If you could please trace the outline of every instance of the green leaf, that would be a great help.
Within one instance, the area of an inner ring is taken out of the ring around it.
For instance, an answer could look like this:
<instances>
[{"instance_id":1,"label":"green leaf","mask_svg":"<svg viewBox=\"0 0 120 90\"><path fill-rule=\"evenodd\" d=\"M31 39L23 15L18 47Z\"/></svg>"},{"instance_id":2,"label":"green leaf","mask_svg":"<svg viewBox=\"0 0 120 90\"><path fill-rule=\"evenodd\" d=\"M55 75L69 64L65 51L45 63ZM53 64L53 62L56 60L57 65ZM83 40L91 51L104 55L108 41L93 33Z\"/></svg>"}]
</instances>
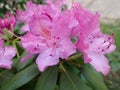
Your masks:
<instances>
[{"instance_id":1,"label":"green leaf","mask_svg":"<svg viewBox=\"0 0 120 90\"><path fill-rule=\"evenodd\" d=\"M27 55L27 52L24 51L21 56L20 60L16 63L15 68L16 68L18 72L25 68L32 63L33 63L34 59L35 61L36 59L35 55L34 58L30 58L25 61L24 63L20 61L23 57Z\"/></svg>"},{"instance_id":2,"label":"green leaf","mask_svg":"<svg viewBox=\"0 0 120 90\"><path fill-rule=\"evenodd\" d=\"M24 62L24 63L20 61L16 64L16 68L17 72L18 72L25 68L33 62L33 58L31 59L29 59Z\"/></svg>"},{"instance_id":3,"label":"green leaf","mask_svg":"<svg viewBox=\"0 0 120 90\"><path fill-rule=\"evenodd\" d=\"M9 82L9 79L13 76L15 75L11 72L9 71L11 70L2 70L4 71L0 72L0 86L3 86L5 82L6 83L8 80ZM0 90L1 90L1 89L0 88Z\"/></svg>"},{"instance_id":4,"label":"green leaf","mask_svg":"<svg viewBox=\"0 0 120 90\"><path fill-rule=\"evenodd\" d=\"M65 71L61 74L60 83L60 90L93 90L87 86L78 76L71 72L64 70Z\"/></svg>"},{"instance_id":5,"label":"green leaf","mask_svg":"<svg viewBox=\"0 0 120 90\"><path fill-rule=\"evenodd\" d=\"M35 90L54 90L56 85L57 77L58 71L56 66L52 67L51 67L47 69L47 70L42 73L37 83Z\"/></svg>"},{"instance_id":6,"label":"green leaf","mask_svg":"<svg viewBox=\"0 0 120 90\"><path fill-rule=\"evenodd\" d=\"M0 68L0 72L1 72L5 69L2 68Z\"/></svg>"},{"instance_id":7,"label":"green leaf","mask_svg":"<svg viewBox=\"0 0 120 90\"><path fill-rule=\"evenodd\" d=\"M103 79L102 79L93 71L91 70L93 69L90 69L86 66L83 67L83 72L82 72L88 82L92 87L94 90L108 90L107 87L106 88L104 81L103 83Z\"/></svg>"},{"instance_id":8,"label":"green leaf","mask_svg":"<svg viewBox=\"0 0 120 90\"><path fill-rule=\"evenodd\" d=\"M36 64L34 64L32 65L20 72L15 75L14 74L14 78L13 76L8 82L6 82L0 90L14 90L20 87L28 82L34 78L40 73L37 69Z\"/></svg>"}]
</instances>

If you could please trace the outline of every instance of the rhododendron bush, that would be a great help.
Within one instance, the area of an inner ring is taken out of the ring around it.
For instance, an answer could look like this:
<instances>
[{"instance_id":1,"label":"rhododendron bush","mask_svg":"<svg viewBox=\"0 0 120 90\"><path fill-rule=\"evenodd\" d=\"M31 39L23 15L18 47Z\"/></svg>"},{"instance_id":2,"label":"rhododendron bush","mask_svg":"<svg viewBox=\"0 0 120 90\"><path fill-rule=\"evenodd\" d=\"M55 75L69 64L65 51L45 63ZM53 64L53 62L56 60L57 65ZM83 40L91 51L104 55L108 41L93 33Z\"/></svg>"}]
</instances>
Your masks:
<instances>
[{"instance_id":1,"label":"rhododendron bush","mask_svg":"<svg viewBox=\"0 0 120 90\"><path fill-rule=\"evenodd\" d=\"M109 60L104 56L110 53L115 50L116 46L114 44L114 34L109 35L101 33L100 24L100 13L93 13L92 11L85 9L77 2L73 2L69 5L67 0L46 0L46 4L37 4L30 1L27 2L24 10L18 9L14 15L8 12L2 17L0 19L0 74L2 78L0 76L0 90L17 90L15 89L21 90L25 89L28 85L30 86L28 90L87 90L108 90L104 83L101 75L105 76L109 74L110 70ZM20 28L16 27L20 26Z\"/></svg>"}]
</instances>

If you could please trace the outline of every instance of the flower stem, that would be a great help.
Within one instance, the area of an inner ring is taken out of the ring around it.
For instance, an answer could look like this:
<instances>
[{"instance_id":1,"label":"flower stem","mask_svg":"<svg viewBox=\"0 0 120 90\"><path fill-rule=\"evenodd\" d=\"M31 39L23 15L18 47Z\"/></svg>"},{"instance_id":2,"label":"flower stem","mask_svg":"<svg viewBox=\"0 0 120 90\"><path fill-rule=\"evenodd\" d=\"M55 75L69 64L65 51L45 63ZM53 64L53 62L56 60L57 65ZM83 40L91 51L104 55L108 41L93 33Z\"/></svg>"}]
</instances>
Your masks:
<instances>
[{"instance_id":1,"label":"flower stem","mask_svg":"<svg viewBox=\"0 0 120 90\"><path fill-rule=\"evenodd\" d=\"M19 52L18 52L15 42L12 42L12 43L16 50L17 56L19 59L20 57Z\"/></svg>"},{"instance_id":2,"label":"flower stem","mask_svg":"<svg viewBox=\"0 0 120 90\"><path fill-rule=\"evenodd\" d=\"M81 66L81 65L72 61L70 62L78 68L82 67Z\"/></svg>"}]
</instances>

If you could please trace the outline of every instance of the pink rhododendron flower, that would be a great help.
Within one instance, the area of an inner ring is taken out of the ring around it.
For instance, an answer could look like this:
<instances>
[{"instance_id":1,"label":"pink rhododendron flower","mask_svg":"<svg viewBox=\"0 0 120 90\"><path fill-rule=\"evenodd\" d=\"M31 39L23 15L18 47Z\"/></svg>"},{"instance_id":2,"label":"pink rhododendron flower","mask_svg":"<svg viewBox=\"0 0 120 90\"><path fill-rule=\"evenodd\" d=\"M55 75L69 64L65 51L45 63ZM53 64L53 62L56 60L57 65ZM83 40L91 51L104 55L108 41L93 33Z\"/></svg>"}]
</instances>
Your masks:
<instances>
[{"instance_id":1,"label":"pink rhododendron flower","mask_svg":"<svg viewBox=\"0 0 120 90\"><path fill-rule=\"evenodd\" d=\"M23 47L25 47L27 51L32 53L35 52L33 53L39 53L39 55L36 61L37 64L40 71L44 71L48 66L52 66L57 64L59 62L59 58L65 59L72 54L76 52L76 48L72 42L71 41L70 36L70 32L68 33L69 29L70 30L67 24L69 24L67 18L66 21L67 21L66 23L64 18L62 18L64 15L60 17L56 20L55 21L52 28L47 28L44 26L45 27L41 29L43 30L42 32L40 27L39 29L39 26L36 28L36 23L42 22L40 20L35 23L29 25L35 26L33 27L29 26L31 27L30 30L38 30L36 31L40 30L39 33L40 34L33 33L29 33L29 32L24 36L22 38L22 43ZM46 31L50 33L49 34L47 33L46 32ZM60 26L62 25L63 27ZM34 29L35 27L36 29ZM67 45L67 49L66 47ZM37 49L37 52L36 51Z\"/></svg>"},{"instance_id":2,"label":"pink rhododendron flower","mask_svg":"<svg viewBox=\"0 0 120 90\"><path fill-rule=\"evenodd\" d=\"M38 53L39 54L37 60L36 58L36 62L40 71L44 71L48 66L52 66L57 64L59 62L59 58L65 59L69 56L76 52L76 48L74 44L72 42L70 37L71 33L70 30L71 32L72 27L75 27L78 23L72 16L71 12L70 11L62 12L57 16L58 15L51 16L54 10L53 11L51 9L47 8L49 9L46 11L46 14L43 14L39 15L35 13L34 14L31 18L31 21L28 23L29 27L29 31L25 36L21 37L22 42L22 46L26 49L27 52L34 54ZM48 10L51 10L49 13L48 12L47 14ZM46 9L47 5L44 9L45 11ZM75 23L72 22L74 21ZM67 49L66 47L67 45ZM49 5L48 6L49 8Z\"/></svg>"},{"instance_id":3,"label":"pink rhododendron flower","mask_svg":"<svg viewBox=\"0 0 120 90\"><path fill-rule=\"evenodd\" d=\"M39 55L36 61L37 64L40 71L44 71L48 66L52 66L57 64L59 62L59 58L65 59L72 54L76 52L76 48L75 47L72 43L70 39L66 37L64 37L64 40L62 36L57 36L53 34L50 38L45 38L45 42L43 43L45 43L47 48L45 48L45 50L41 53ZM67 45L67 49L66 47Z\"/></svg>"},{"instance_id":4,"label":"pink rhododendron flower","mask_svg":"<svg viewBox=\"0 0 120 90\"><path fill-rule=\"evenodd\" d=\"M16 51L15 48L14 48L11 46L4 46L4 42L0 37L0 67L3 68L11 69L12 65L12 63L13 63L11 59L16 55Z\"/></svg>"},{"instance_id":5,"label":"pink rhododendron flower","mask_svg":"<svg viewBox=\"0 0 120 90\"><path fill-rule=\"evenodd\" d=\"M98 13L94 14L91 12L87 10L84 10L77 2L74 7L74 12L75 10L76 17L80 25L80 28L81 32L79 36L79 41L78 39L77 45L78 49L84 54L84 59L85 63L89 63L88 62L98 71L101 72L105 75L107 75L109 73L110 69L109 63L107 59L104 55L104 54L112 52L115 48L113 37L105 34L102 34L100 30L99 21L99 15Z\"/></svg>"},{"instance_id":6,"label":"pink rhododendron flower","mask_svg":"<svg viewBox=\"0 0 120 90\"><path fill-rule=\"evenodd\" d=\"M12 30L16 23L16 21L14 15L12 14L7 13L4 18L0 18L0 33L3 33L3 31L1 30L5 29Z\"/></svg>"},{"instance_id":7,"label":"pink rhododendron flower","mask_svg":"<svg viewBox=\"0 0 120 90\"><path fill-rule=\"evenodd\" d=\"M109 63L107 59L104 55L113 51L115 48L113 37L106 34L103 34L100 29L99 21L100 15L97 13L93 14L91 11L83 9L80 5L79 3L74 3L73 2L71 10L70 8L64 11L62 11L62 5L66 3L66 1L65 0L59 1L46 0L46 4L44 5L37 5L32 3L31 1L27 3L25 11L18 11L18 15L19 21L21 21L25 23L25 24L22 28L23 31L28 31L27 34L21 37L22 45L28 53L28 55L22 59L23 63L25 59L30 57L34 55L34 54L38 54L36 61L39 70L43 72L48 66L52 66L57 64L59 62L59 58L64 59L66 59L71 55L76 52L76 47L84 54L84 59L85 63L90 63L97 71L101 72L105 75L107 75L110 70L110 68ZM71 39L76 38L77 38L76 43L75 41L76 46L75 46L71 40Z\"/></svg>"}]
</instances>

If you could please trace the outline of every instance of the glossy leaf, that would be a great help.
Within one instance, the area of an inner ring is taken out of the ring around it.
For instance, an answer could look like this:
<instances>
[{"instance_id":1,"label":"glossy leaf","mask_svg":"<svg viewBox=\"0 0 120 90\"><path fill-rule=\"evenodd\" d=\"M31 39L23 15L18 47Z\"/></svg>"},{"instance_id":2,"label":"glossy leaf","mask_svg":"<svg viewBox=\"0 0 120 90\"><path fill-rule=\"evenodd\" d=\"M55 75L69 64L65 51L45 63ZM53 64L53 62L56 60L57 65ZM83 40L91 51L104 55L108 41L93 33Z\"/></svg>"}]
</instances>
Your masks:
<instances>
[{"instance_id":1,"label":"glossy leaf","mask_svg":"<svg viewBox=\"0 0 120 90\"><path fill-rule=\"evenodd\" d=\"M42 73L37 83L35 90L54 90L56 85L57 77L58 71L56 66L54 67L50 67L45 71Z\"/></svg>"},{"instance_id":2,"label":"glossy leaf","mask_svg":"<svg viewBox=\"0 0 120 90\"><path fill-rule=\"evenodd\" d=\"M27 60L27 61L23 63L19 61L16 65L17 72L18 71L20 71L32 63L33 59L31 59Z\"/></svg>"},{"instance_id":3,"label":"glossy leaf","mask_svg":"<svg viewBox=\"0 0 120 90\"><path fill-rule=\"evenodd\" d=\"M102 79L93 71L91 70L93 69L90 69L86 66L83 67L83 72L82 72L88 82L94 90L108 90L107 87L106 88L104 81L103 83L103 79Z\"/></svg>"},{"instance_id":4,"label":"glossy leaf","mask_svg":"<svg viewBox=\"0 0 120 90\"><path fill-rule=\"evenodd\" d=\"M68 71L69 72L65 71L67 72L63 72L61 75L60 82L60 90L93 90L87 86L78 76L73 73L72 73Z\"/></svg>"},{"instance_id":5,"label":"glossy leaf","mask_svg":"<svg viewBox=\"0 0 120 90\"><path fill-rule=\"evenodd\" d=\"M0 72L0 86L4 86L2 85L7 82L8 80L9 82L9 79L13 76L15 75L9 70L2 70L4 71ZM0 90L1 90L1 89L0 88Z\"/></svg>"},{"instance_id":6,"label":"glossy leaf","mask_svg":"<svg viewBox=\"0 0 120 90\"><path fill-rule=\"evenodd\" d=\"M32 63L36 58L35 56L34 58L30 58L28 59L24 62L19 61L21 60L21 59L17 62L16 67L17 71L20 71ZM27 52L24 51L21 56L22 59L26 54L27 56Z\"/></svg>"},{"instance_id":7,"label":"glossy leaf","mask_svg":"<svg viewBox=\"0 0 120 90\"><path fill-rule=\"evenodd\" d=\"M32 65L20 72L13 76L9 81L4 84L1 90L14 90L20 87L28 82L34 78L40 73L37 68L36 65L37 64L34 64Z\"/></svg>"}]
</instances>

